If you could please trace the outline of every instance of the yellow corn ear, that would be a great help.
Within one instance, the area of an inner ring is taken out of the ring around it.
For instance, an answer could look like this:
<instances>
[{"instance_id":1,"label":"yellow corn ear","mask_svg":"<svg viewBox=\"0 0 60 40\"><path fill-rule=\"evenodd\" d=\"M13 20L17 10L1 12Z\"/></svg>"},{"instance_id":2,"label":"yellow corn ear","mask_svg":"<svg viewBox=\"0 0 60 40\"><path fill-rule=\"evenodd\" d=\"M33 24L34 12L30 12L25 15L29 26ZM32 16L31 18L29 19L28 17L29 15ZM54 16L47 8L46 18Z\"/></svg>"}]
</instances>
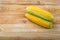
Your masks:
<instances>
[{"instance_id":1,"label":"yellow corn ear","mask_svg":"<svg viewBox=\"0 0 60 40\"><path fill-rule=\"evenodd\" d=\"M51 13L47 11L42 9L35 6L30 6L26 8L28 9L26 10L34 12L41 14L41 15L51 19L53 19L53 17Z\"/></svg>"},{"instance_id":2,"label":"yellow corn ear","mask_svg":"<svg viewBox=\"0 0 60 40\"><path fill-rule=\"evenodd\" d=\"M25 15L27 18L28 19L33 22L44 27L49 28L51 27L51 23L40 18L34 16L30 14L26 13Z\"/></svg>"}]
</instances>

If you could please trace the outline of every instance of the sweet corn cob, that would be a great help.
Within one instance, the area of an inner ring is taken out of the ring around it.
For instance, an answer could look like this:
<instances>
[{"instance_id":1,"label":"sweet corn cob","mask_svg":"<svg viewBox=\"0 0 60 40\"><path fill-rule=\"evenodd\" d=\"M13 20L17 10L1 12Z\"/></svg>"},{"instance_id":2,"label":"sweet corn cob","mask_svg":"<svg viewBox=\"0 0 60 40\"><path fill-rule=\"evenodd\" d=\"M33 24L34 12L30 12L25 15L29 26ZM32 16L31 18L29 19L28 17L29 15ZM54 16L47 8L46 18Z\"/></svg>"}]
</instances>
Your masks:
<instances>
[{"instance_id":1,"label":"sweet corn cob","mask_svg":"<svg viewBox=\"0 0 60 40\"><path fill-rule=\"evenodd\" d=\"M27 8L27 12L30 12L30 15L32 13L33 15L33 13L37 15L35 16L39 15L39 17L49 21L53 21L53 17L50 12L47 11L42 9L35 6L30 6Z\"/></svg>"},{"instance_id":2,"label":"sweet corn cob","mask_svg":"<svg viewBox=\"0 0 60 40\"><path fill-rule=\"evenodd\" d=\"M50 28L51 24L51 23L40 18L39 18L27 13L25 16L31 21L37 24L47 28Z\"/></svg>"},{"instance_id":3,"label":"sweet corn cob","mask_svg":"<svg viewBox=\"0 0 60 40\"><path fill-rule=\"evenodd\" d=\"M34 6L30 6L27 8L27 12L25 16L26 16L26 18L35 23L39 25L47 28L51 28L52 23L53 19L53 16L48 12L42 9L38 8Z\"/></svg>"}]
</instances>

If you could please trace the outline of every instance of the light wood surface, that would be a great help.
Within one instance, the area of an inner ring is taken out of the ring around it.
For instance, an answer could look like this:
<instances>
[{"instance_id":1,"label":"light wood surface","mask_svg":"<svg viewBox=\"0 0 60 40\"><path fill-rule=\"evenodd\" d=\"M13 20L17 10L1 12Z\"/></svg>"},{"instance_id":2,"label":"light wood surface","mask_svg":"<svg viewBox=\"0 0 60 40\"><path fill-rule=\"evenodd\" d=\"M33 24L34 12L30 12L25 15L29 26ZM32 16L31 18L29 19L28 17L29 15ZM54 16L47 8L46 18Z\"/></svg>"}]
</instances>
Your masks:
<instances>
[{"instance_id":1,"label":"light wood surface","mask_svg":"<svg viewBox=\"0 0 60 40\"><path fill-rule=\"evenodd\" d=\"M55 4L60 4L60 0L0 0L0 3L3 4L52 4L50 5Z\"/></svg>"},{"instance_id":2,"label":"light wood surface","mask_svg":"<svg viewBox=\"0 0 60 40\"><path fill-rule=\"evenodd\" d=\"M15 0L13 0L15 3L14 4L11 4L11 0L8 0L9 1L8 3L10 2L10 4L7 5L7 4L6 4L7 2L5 2L5 0L0 0L0 1L2 1L2 3L4 3L4 4L0 4L0 40L60 40L60 5L58 5L60 2L56 2L57 5L48 5L44 3L44 5L40 4L40 2L39 3L37 2L37 0L36 1L32 3L31 1L33 0L30 1L30 3L31 5L28 5L29 4L29 0L27 0L27 2L26 5L23 5L23 4L20 5L20 4L18 5L18 4L15 4L16 3ZM52 13L54 17L54 24L53 24L51 29L45 29L45 28L43 28L41 26L39 26L29 21L28 19L25 18L25 13L26 13L26 7L31 6L32 4L36 4L34 6L37 6L44 9L44 10L46 10ZM51 2L55 4L55 1L54 0L53 1L47 1L48 3L49 4L49 2ZM43 1L43 0L41 0L42 2L46 2L46 0ZM22 1L24 1L24 0L21 1L19 0L17 0L20 1L22 3ZM38 3L39 5L37 5ZM7 0L6 0L7 1ZM17 3L18 3L18 2ZM25 3L24 3L25 4ZM28 4L27 4L28 3Z\"/></svg>"}]
</instances>

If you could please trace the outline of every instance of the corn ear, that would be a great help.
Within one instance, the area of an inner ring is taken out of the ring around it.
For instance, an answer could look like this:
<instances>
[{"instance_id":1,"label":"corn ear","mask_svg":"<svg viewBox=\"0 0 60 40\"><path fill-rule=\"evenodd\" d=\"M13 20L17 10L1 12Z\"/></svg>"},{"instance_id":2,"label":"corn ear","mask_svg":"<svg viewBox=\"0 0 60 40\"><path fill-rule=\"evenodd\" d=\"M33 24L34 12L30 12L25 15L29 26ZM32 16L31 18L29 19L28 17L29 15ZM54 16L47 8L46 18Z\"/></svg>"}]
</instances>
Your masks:
<instances>
[{"instance_id":1,"label":"corn ear","mask_svg":"<svg viewBox=\"0 0 60 40\"><path fill-rule=\"evenodd\" d=\"M53 21L53 15L49 12L43 9L39 8L35 6L29 6L28 8L27 6L27 11L33 12L34 13L39 14L43 16L42 18L48 20L49 21Z\"/></svg>"},{"instance_id":2,"label":"corn ear","mask_svg":"<svg viewBox=\"0 0 60 40\"><path fill-rule=\"evenodd\" d=\"M48 28L50 28L51 24L51 23L40 18L39 18L27 13L25 16L27 17L25 18L27 18L31 21L41 26Z\"/></svg>"}]
</instances>

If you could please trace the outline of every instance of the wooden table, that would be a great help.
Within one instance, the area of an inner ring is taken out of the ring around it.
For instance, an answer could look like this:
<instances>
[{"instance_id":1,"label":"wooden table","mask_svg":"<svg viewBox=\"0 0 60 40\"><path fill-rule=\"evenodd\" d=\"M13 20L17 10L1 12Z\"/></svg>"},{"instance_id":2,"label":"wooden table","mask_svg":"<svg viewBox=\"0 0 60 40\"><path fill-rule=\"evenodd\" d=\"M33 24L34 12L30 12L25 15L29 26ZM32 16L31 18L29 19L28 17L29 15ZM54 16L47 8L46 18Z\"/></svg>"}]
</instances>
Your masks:
<instances>
[{"instance_id":1,"label":"wooden table","mask_svg":"<svg viewBox=\"0 0 60 40\"><path fill-rule=\"evenodd\" d=\"M0 40L60 40L60 1L58 0L57 1L56 3L56 0L52 0L54 1L50 0L40 0L42 1L38 0L32 0L34 1L30 0L0 0ZM35 24L31 22L27 19L25 18L26 8L27 7L32 5L35 6L37 6L46 10L52 13L54 17L54 24L51 26L54 28L48 29L42 28L42 27Z\"/></svg>"}]
</instances>

